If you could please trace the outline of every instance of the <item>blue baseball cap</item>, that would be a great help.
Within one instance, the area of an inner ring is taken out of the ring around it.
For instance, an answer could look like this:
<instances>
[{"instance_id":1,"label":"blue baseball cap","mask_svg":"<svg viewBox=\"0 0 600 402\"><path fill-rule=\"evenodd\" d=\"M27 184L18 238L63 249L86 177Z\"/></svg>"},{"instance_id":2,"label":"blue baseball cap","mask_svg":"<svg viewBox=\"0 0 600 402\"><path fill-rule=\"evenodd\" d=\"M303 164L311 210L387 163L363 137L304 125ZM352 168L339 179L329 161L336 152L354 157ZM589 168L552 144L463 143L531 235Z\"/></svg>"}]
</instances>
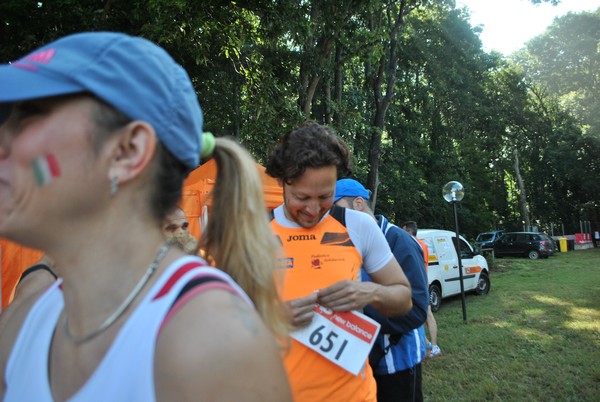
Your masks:
<instances>
[{"instance_id":1,"label":"blue baseball cap","mask_svg":"<svg viewBox=\"0 0 600 402\"><path fill-rule=\"evenodd\" d=\"M43 46L19 60L7 65L0 65L0 123L7 118L12 103L17 101L86 92L93 94L133 120L142 120L152 125L161 143L179 160L192 170L199 165L202 145L202 133L203 117L201 108L191 81L184 69L172 59L164 49L145 39L115 32L89 32L70 35Z\"/></svg>"},{"instance_id":2,"label":"blue baseball cap","mask_svg":"<svg viewBox=\"0 0 600 402\"><path fill-rule=\"evenodd\" d=\"M370 192L360 183L353 179L345 178L347 179L341 179L336 182L336 189L334 198L334 202L336 202L343 197L357 197L359 196L368 201L370 197Z\"/></svg>"}]
</instances>

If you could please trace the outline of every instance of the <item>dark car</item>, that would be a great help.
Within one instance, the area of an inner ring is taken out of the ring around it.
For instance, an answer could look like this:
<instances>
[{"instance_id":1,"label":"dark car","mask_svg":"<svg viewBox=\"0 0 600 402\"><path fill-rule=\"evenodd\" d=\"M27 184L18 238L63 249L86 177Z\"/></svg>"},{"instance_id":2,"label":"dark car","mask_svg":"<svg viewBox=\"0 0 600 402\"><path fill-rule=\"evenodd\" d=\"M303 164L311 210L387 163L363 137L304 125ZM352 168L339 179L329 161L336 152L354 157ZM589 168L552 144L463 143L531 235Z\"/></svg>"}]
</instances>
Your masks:
<instances>
[{"instance_id":1,"label":"dark car","mask_svg":"<svg viewBox=\"0 0 600 402\"><path fill-rule=\"evenodd\" d=\"M552 253L551 255L558 253L559 251L558 243L551 237L547 235L546 236L550 244L550 246Z\"/></svg>"},{"instance_id":2,"label":"dark car","mask_svg":"<svg viewBox=\"0 0 600 402\"><path fill-rule=\"evenodd\" d=\"M503 230L495 230L493 231L479 233L475 241L479 249L492 248L494 243L497 241L504 232Z\"/></svg>"},{"instance_id":3,"label":"dark car","mask_svg":"<svg viewBox=\"0 0 600 402\"><path fill-rule=\"evenodd\" d=\"M548 258L554 251L554 246L550 241L547 235L543 233L533 232L506 232L493 245L495 257L513 256L516 257L528 257L529 259Z\"/></svg>"}]
</instances>

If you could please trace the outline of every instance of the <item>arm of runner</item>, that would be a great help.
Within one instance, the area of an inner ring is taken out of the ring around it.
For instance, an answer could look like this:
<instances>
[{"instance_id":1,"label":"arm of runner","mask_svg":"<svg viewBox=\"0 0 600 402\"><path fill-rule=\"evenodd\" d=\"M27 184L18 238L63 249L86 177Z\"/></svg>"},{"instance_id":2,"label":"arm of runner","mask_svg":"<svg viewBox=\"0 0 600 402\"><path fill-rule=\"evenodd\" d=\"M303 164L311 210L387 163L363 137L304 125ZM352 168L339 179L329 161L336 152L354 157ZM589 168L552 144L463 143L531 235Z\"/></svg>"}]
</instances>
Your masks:
<instances>
[{"instance_id":1,"label":"arm of runner","mask_svg":"<svg viewBox=\"0 0 600 402\"><path fill-rule=\"evenodd\" d=\"M6 391L6 365L15 342L29 311L41 293L41 290L37 292L31 292L16 299L4 309L0 315L0 400L4 400L4 394Z\"/></svg>"},{"instance_id":2,"label":"arm of runner","mask_svg":"<svg viewBox=\"0 0 600 402\"><path fill-rule=\"evenodd\" d=\"M383 268L370 275L374 282L358 282L347 280L338 282L328 287L319 290L318 296L318 303L335 311L359 310L370 304L386 316L393 316L407 313L412 308L411 291L410 284L395 258L392 258Z\"/></svg>"},{"instance_id":3,"label":"arm of runner","mask_svg":"<svg viewBox=\"0 0 600 402\"><path fill-rule=\"evenodd\" d=\"M429 300L427 274L424 268L424 262L423 251L420 245L413 237L396 226L392 225L386 234L391 249L398 262L399 262L411 286L413 307L408 313L398 316L390 317L386 317L377 310L371 306L366 306L363 312L381 324L381 333L388 334L401 334L423 325L427 317ZM369 281L370 277L362 270L363 280Z\"/></svg>"},{"instance_id":4,"label":"arm of runner","mask_svg":"<svg viewBox=\"0 0 600 402\"><path fill-rule=\"evenodd\" d=\"M379 285L373 294L373 299L370 304L386 316L392 316L406 314L412 307L412 290L409 282L402 269L395 258L394 258L380 270L370 275L374 283Z\"/></svg>"},{"instance_id":5,"label":"arm of runner","mask_svg":"<svg viewBox=\"0 0 600 402\"><path fill-rule=\"evenodd\" d=\"M42 263L43 259L40 263L28 268L21 277L15 288L14 295L15 300L28 297L34 294L38 294L45 289L46 289L56 281L56 276L48 264ZM28 270L30 273L25 274ZM30 269L34 269L35 270L29 271Z\"/></svg>"}]
</instances>

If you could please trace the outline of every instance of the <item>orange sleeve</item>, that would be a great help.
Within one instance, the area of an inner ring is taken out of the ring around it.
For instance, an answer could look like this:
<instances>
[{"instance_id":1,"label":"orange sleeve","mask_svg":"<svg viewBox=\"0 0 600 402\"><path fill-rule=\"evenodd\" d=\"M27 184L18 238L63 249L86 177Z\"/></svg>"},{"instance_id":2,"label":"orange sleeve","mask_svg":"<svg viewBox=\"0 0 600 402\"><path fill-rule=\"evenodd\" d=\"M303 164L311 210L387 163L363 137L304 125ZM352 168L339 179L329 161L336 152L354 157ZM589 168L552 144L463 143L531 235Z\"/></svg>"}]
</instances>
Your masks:
<instances>
[{"instance_id":1,"label":"orange sleeve","mask_svg":"<svg viewBox=\"0 0 600 402\"><path fill-rule=\"evenodd\" d=\"M43 252L22 246L16 243L11 242L5 239L0 239L0 250L1 268L0 277L1 281L2 309L4 309L12 300L15 287L23 271L34 264L43 257Z\"/></svg>"},{"instance_id":2,"label":"orange sleeve","mask_svg":"<svg viewBox=\"0 0 600 402\"><path fill-rule=\"evenodd\" d=\"M426 272L428 272L428 267L429 255L428 248L425 242L420 239L417 239L421 246L422 246L424 259Z\"/></svg>"}]
</instances>

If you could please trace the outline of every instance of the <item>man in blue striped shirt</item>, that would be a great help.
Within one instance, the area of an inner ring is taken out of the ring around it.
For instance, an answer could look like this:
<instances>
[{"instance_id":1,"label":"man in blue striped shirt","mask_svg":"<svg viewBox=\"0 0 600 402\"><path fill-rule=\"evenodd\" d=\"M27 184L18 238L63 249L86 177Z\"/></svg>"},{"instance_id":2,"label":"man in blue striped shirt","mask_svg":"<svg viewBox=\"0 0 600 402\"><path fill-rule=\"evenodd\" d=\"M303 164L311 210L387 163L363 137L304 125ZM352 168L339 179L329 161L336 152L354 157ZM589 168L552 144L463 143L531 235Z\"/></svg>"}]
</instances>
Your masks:
<instances>
[{"instance_id":1,"label":"man in blue striped shirt","mask_svg":"<svg viewBox=\"0 0 600 402\"><path fill-rule=\"evenodd\" d=\"M364 313L376 320L382 325L381 329L369 359L377 382L377 402L423 401L421 363L425 356L425 334L423 326L426 319L429 300L426 272L423 268L423 251L415 239L405 231L392 224L382 215L374 215L368 203L370 192L354 179L342 179L337 182L334 200L336 205L365 212L377 221L387 240L394 255L400 264L412 287L412 295L413 307L406 315L394 317L385 317L369 305L364 309ZM371 280L363 270L362 280Z\"/></svg>"}]
</instances>

